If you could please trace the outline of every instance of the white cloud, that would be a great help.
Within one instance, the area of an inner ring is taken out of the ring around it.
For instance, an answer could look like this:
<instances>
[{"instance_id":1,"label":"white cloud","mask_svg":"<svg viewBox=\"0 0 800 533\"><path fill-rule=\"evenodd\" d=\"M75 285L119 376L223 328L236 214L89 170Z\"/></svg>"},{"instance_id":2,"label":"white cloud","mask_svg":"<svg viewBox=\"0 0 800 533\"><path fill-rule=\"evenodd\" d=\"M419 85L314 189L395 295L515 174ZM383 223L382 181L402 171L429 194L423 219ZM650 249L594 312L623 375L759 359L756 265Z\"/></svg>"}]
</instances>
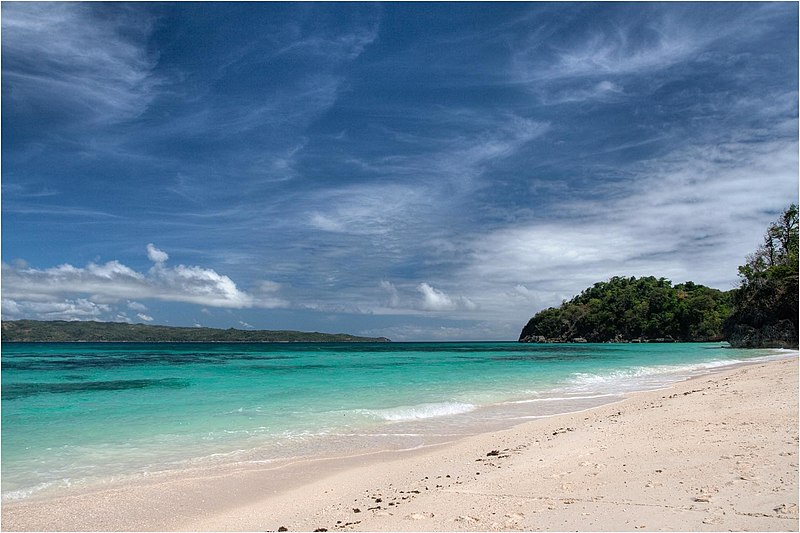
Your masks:
<instances>
[{"instance_id":1,"label":"white cloud","mask_svg":"<svg viewBox=\"0 0 800 533\"><path fill-rule=\"evenodd\" d=\"M426 283L420 283L417 290L424 296L421 305L423 309L436 310L453 310L456 306L452 299L444 293L435 289Z\"/></svg>"},{"instance_id":2,"label":"white cloud","mask_svg":"<svg viewBox=\"0 0 800 533\"><path fill-rule=\"evenodd\" d=\"M156 263L162 263L168 260L169 257L168 254L157 248L150 242L147 246L147 255L150 260Z\"/></svg>"},{"instance_id":3,"label":"white cloud","mask_svg":"<svg viewBox=\"0 0 800 533\"><path fill-rule=\"evenodd\" d=\"M167 255L154 247L148 247L148 256L157 262L145 273L138 272L115 260L102 264L91 263L82 268L67 264L45 269L36 269L23 264L16 266L2 263L3 303L4 314L9 317L21 317L25 315L35 315L41 318L53 316L97 316L110 311L109 304L125 301L126 308L139 312L139 318L145 320L147 307L136 300L143 299L190 303L211 307L238 308L258 307L265 308L288 306L288 302L278 297L279 284L264 280L257 284L252 295L240 290L229 277L207 268L181 265L170 267L163 265Z\"/></svg>"},{"instance_id":4,"label":"white cloud","mask_svg":"<svg viewBox=\"0 0 800 533\"><path fill-rule=\"evenodd\" d=\"M144 312L147 311L147 307L145 305L135 301L129 301L127 305L129 309L140 312Z\"/></svg>"},{"instance_id":5,"label":"white cloud","mask_svg":"<svg viewBox=\"0 0 800 533\"><path fill-rule=\"evenodd\" d=\"M142 320L146 322L150 322L154 320L153 317L142 313L137 313L137 317Z\"/></svg>"},{"instance_id":6,"label":"white cloud","mask_svg":"<svg viewBox=\"0 0 800 533\"><path fill-rule=\"evenodd\" d=\"M83 298L69 299L59 302L48 302L22 301L4 297L2 301L3 320L13 320L35 316L43 320L63 320L72 321L97 319L110 312L112 308L108 305L95 303Z\"/></svg>"},{"instance_id":7,"label":"white cloud","mask_svg":"<svg viewBox=\"0 0 800 533\"><path fill-rule=\"evenodd\" d=\"M239 324L245 328L250 329L254 329L254 326L244 321L239 321Z\"/></svg>"},{"instance_id":8,"label":"white cloud","mask_svg":"<svg viewBox=\"0 0 800 533\"><path fill-rule=\"evenodd\" d=\"M461 296L452 297L440 290L436 289L428 284L423 282L418 285L417 289L422 295L422 299L420 306L423 310L438 311L450 311L459 309L466 310L474 310L478 306L468 298Z\"/></svg>"},{"instance_id":9,"label":"white cloud","mask_svg":"<svg viewBox=\"0 0 800 533\"><path fill-rule=\"evenodd\" d=\"M172 268L164 268L159 262L150 270L148 278L154 282L155 287L160 287L164 291L160 296L156 295L150 297L170 301L181 301L219 307L241 308L253 306L253 297L239 290L236 285L228 276L222 275L213 270L195 266L178 265Z\"/></svg>"}]
</instances>

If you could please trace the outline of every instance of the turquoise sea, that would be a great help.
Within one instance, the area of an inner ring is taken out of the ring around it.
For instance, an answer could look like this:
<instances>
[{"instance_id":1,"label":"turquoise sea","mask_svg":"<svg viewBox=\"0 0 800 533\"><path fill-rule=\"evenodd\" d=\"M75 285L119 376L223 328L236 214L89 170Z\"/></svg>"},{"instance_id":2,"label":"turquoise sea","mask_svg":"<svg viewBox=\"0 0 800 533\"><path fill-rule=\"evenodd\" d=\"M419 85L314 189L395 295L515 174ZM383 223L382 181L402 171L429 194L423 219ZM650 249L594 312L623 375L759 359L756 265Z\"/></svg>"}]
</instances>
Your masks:
<instances>
[{"instance_id":1,"label":"turquoise sea","mask_svg":"<svg viewBox=\"0 0 800 533\"><path fill-rule=\"evenodd\" d=\"M317 454L349 454L385 449L409 449L477 432L507 427L528 419L587 408L619 399L624 392L659 388L688 377L745 362L785 357L797 352L722 349L720 344L589 344L543 345L508 343L254 344L4 343L2 347L2 492L4 501L57 493L67 487L119 481L160 471L234 463L262 463Z\"/></svg>"}]
</instances>

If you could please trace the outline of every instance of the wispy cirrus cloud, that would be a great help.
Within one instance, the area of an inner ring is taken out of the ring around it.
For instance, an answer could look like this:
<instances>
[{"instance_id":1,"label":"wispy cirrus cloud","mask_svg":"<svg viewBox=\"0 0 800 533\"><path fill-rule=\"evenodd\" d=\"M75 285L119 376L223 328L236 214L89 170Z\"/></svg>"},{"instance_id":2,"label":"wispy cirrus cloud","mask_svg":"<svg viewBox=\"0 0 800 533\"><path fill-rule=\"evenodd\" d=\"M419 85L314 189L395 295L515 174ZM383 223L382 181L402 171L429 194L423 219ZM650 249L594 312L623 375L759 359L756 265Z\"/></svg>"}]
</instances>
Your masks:
<instances>
[{"instance_id":1,"label":"wispy cirrus cloud","mask_svg":"<svg viewBox=\"0 0 800 533\"><path fill-rule=\"evenodd\" d=\"M684 16L680 9L666 10L657 5L644 6L634 14L620 9L603 9L603 18L590 25L575 22L575 17L565 17L536 27L520 39L511 59L511 76L518 83L538 83L587 77L612 79L621 76L663 71L690 58L716 37L704 30L689 12ZM599 7L586 4L583 9L589 12Z\"/></svg>"},{"instance_id":2,"label":"wispy cirrus cloud","mask_svg":"<svg viewBox=\"0 0 800 533\"><path fill-rule=\"evenodd\" d=\"M726 290L735 286L737 267L758 245L766 225L796 197L798 165L795 140L776 140L758 144L733 142L718 145L687 147L662 160L642 162L633 166L635 179L614 185L606 184L600 202L589 197L563 203L558 219L518 225L479 235L464 247L470 250L470 262L453 279L465 285L472 279L471 291L483 297L477 299L485 316L518 316L527 309L557 305L593 283L615 275L664 276L676 282L690 280ZM758 188L759 202L753 202L754 188Z\"/></svg>"},{"instance_id":3,"label":"wispy cirrus cloud","mask_svg":"<svg viewBox=\"0 0 800 533\"><path fill-rule=\"evenodd\" d=\"M437 118L446 121L455 121L473 131L466 133L463 129L455 136L444 131L439 137L425 137L395 132L397 154L368 159L351 158L347 161L369 177L371 181L321 189L310 194L306 202L315 207L308 215L308 224L323 231L358 234L373 233L400 233L411 225L425 224L449 210L461 208L464 199L488 184L480 178L494 164L514 155L528 143L546 134L550 127L548 123L532 120L512 114L479 113L467 110L455 112L441 110ZM412 145L416 148L408 151L408 145ZM423 120L431 120L430 115Z\"/></svg>"},{"instance_id":4,"label":"wispy cirrus cloud","mask_svg":"<svg viewBox=\"0 0 800 533\"><path fill-rule=\"evenodd\" d=\"M379 25L377 18L369 17L373 19L360 26L356 26L348 31L334 31L305 35L297 39L292 40L274 53L274 57L294 54L319 56L326 61L351 61L357 58L364 50L368 46L374 42L378 36Z\"/></svg>"},{"instance_id":5,"label":"wispy cirrus cloud","mask_svg":"<svg viewBox=\"0 0 800 533\"><path fill-rule=\"evenodd\" d=\"M142 113L153 98L153 91L159 82L152 72L157 59L147 51L146 42L154 27L152 18L138 10L132 10L123 5L114 6L64 2L60 3L12 2L2 5L2 44L3 76L10 90L5 96L14 109L47 109L49 114L67 117L70 122L88 120L105 122L132 118Z\"/></svg>"},{"instance_id":6,"label":"wispy cirrus cloud","mask_svg":"<svg viewBox=\"0 0 800 533\"><path fill-rule=\"evenodd\" d=\"M399 338L513 338L529 315L611 275L661 275L729 288L738 264L757 245L762 228L797 192L797 9L787 3L756 3L571 3L425 5L423 14L398 4L359 4L345 11L325 4L37 4L29 8L3 3L4 132L3 175L4 258L24 257L37 267L12 263L7 269L39 299L13 298L18 310L27 303L58 304L52 311L124 320L178 321L268 327L282 315L286 328L335 324L354 332L381 326L380 335ZM21 105L39 98L50 112L60 101L70 117L92 102L98 88L106 91L75 130L61 114L45 121L37 109ZM56 67L47 79L10 83L6 70L39 68L27 56ZM98 57L96 70L82 58L67 57L82 46ZM52 105L44 99L60 82L69 90ZM144 268L127 254L144 255L147 242L155 242ZM14 9L26 14L28 27L12 26ZM28 48L7 62L13 41ZM121 258L116 262L86 264L92 257ZM192 314L192 305L206 305L212 312ZM88 242L82 224L92 224Z\"/></svg>"},{"instance_id":7,"label":"wispy cirrus cloud","mask_svg":"<svg viewBox=\"0 0 800 533\"><path fill-rule=\"evenodd\" d=\"M658 91L665 84L685 76L701 76L708 71L707 66L713 62L732 68L753 50L752 43L764 39L765 35L774 30L776 20L786 16L785 10L767 3L742 9L738 6L709 6L703 17L699 17L691 6L670 6L655 3L641 5L635 12L619 7L586 4L576 9L591 18L596 10L603 14L587 25L581 16L566 16L535 25L526 33L513 37L514 47L509 64L508 79L511 83L527 87L547 105L582 102L614 102ZM638 86L628 92L627 85Z\"/></svg>"}]
</instances>

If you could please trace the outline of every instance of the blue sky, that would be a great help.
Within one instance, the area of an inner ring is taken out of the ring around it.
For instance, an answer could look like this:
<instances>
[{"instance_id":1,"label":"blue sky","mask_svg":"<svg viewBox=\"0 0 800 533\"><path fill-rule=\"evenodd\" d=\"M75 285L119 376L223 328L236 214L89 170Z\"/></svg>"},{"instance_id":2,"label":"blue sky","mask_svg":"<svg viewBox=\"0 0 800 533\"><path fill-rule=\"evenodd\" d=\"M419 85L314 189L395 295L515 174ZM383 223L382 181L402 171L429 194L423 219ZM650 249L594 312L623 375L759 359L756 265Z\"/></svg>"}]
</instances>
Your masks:
<instances>
[{"instance_id":1,"label":"blue sky","mask_svg":"<svg viewBox=\"0 0 800 533\"><path fill-rule=\"evenodd\" d=\"M757 246L766 227L798 195L798 4L786 3L50 3L2 2L2 318L110 320L191 326L313 330L387 336L395 340L515 340L529 316L613 275L653 275L729 289L737 284L736 269Z\"/></svg>"}]
</instances>

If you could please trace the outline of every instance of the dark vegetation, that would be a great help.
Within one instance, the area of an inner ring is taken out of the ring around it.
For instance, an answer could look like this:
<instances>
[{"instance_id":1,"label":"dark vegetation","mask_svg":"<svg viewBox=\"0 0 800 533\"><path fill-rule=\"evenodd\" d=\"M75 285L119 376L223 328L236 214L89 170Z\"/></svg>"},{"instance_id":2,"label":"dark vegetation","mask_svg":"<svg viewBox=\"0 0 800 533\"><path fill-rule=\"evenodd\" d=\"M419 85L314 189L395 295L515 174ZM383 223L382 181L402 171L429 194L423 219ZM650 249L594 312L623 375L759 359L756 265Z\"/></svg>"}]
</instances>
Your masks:
<instances>
[{"instance_id":1,"label":"dark vegetation","mask_svg":"<svg viewBox=\"0 0 800 533\"><path fill-rule=\"evenodd\" d=\"M585 342L710 341L728 340L733 347L798 347L798 207L792 204L768 229L763 243L739 270L740 288L725 292L689 282L673 286L669 279L650 277L615 277L606 282L597 283L561 306L540 311L524 326L519 340L523 342Z\"/></svg>"},{"instance_id":2,"label":"dark vegetation","mask_svg":"<svg viewBox=\"0 0 800 533\"><path fill-rule=\"evenodd\" d=\"M764 237L764 242L755 253L748 256L746 264L739 267L740 287L733 293L734 312L724 325L723 333L733 347L775 347L798 348L798 207L793 203L778 220L770 225Z\"/></svg>"},{"instance_id":3,"label":"dark vegetation","mask_svg":"<svg viewBox=\"0 0 800 533\"><path fill-rule=\"evenodd\" d=\"M7 342L386 342L390 339L382 338L359 337L347 334L331 334L314 332L251 330L175 327L151 325L86 321L48 321L18 320L2 322L2 341Z\"/></svg>"}]
</instances>

